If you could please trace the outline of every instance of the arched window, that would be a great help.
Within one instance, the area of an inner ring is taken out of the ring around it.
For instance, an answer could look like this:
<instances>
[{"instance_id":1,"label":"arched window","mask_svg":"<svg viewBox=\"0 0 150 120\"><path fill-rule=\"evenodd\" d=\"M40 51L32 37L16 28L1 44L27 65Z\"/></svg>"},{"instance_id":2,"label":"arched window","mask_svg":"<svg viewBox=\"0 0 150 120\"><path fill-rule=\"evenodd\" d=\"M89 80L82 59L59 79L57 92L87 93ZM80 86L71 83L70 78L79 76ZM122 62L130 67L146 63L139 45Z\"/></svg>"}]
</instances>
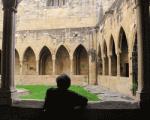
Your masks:
<instances>
[{"instance_id":1,"label":"arched window","mask_svg":"<svg viewBox=\"0 0 150 120\"><path fill-rule=\"evenodd\" d=\"M69 74L70 72L70 58L68 50L62 45L62 47L61 45L57 51L56 56L56 74L58 75L62 73L65 73Z\"/></svg>"},{"instance_id":2,"label":"arched window","mask_svg":"<svg viewBox=\"0 0 150 120\"><path fill-rule=\"evenodd\" d=\"M104 43L103 52L105 56L104 59L105 63L104 61L103 67L105 67L105 70L104 73L105 71L104 75L108 75L109 67L108 59L107 50L107 46L105 41Z\"/></svg>"},{"instance_id":3,"label":"arched window","mask_svg":"<svg viewBox=\"0 0 150 120\"><path fill-rule=\"evenodd\" d=\"M98 70L98 74L101 75L102 75L102 68L103 70L102 66L103 68L102 63L102 59L101 46L99 44L98 53L98 62L97 60L98 64L98 67L97 65Z\"/></svg>"},{"instance_id":4,"label":"arched window","mask_svg":"<svg viewBox=\"0 0 150 120\"><path fill-rule=\"evenodd\" d=\"M35 54L32 48L28 47L25 52L24 54L23 61L23 75L35 75L36 73L36 61L35 57L36 59Z\"/></svg>"},{"instance_id":5,"label":"arched window","mask_svg":"<svg viewBox=\"0 0 150 120\"><path fill-rule=\"evenodd\" d=\"M120 68L121 76L125 77L129 77L129 67L128 52L128 45L126 36L125 32L123 28L120 29L119 42L119 47L121 51L120 58Z\"/></svg>"},{"instance_id":6,"label":"arched window","mask_svg":"<svg viewBox=\"0 0 150 120\"><path fill-rule=\"evenodd\" d=\"M117 74L117 57L116 53L114 40L113 36L111 36L110 41L110 45L111 59L111 66L110 64L111 68L111 74L112 76L116 76Z\"/></svg>"},{"instance_id":7,"label":"arched window","mask_svg":"<svg viewBox=\"0 0 150 120\"><path fill-rule=\"evenodd\" d=\"M137 40L137 34L136 34L133 48L132 55L132 91L133 95L136 95L136 93L138 86L138 53Z\"/></svg>"},{"instance_id":8,"label":"arched window","mask_svg":"<svg viewBox=\"0 0 150 120\"><path fill-rule=\"evenodd\" d=\"M40 60L39 67L40 75L51 75L52 73L52 55L48 48L45 46L44 46L41 51L40 54Z\"/></svg>"},{"instance_id":9,"label":"arched window","mask_svg":"<svg viewBox=\"0 0 150 120\"><path fill-rule=\"evenodd\" d=\"M88 73L89 63L88 58L88 54L85 48L81 45L79 45L76 49L74 53L74 57L73 55L74 59L73 58L74 63L74 74L77 75L87 75Z\"/></svg>"}]
</instances>

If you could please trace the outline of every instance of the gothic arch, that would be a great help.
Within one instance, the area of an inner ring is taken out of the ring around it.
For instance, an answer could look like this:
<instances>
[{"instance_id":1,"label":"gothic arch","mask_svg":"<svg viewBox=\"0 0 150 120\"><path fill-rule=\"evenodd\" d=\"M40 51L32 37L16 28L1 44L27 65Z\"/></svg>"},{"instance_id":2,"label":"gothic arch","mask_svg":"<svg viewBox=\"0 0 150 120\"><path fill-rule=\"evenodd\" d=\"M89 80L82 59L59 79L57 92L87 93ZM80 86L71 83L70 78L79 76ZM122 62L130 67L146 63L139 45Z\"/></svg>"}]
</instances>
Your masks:
<instances>
[{"instance_id":1,"label":"gothic arch","mask_svg":"<svg viewBox=\"0 0 150 120\"><path fill-rule=\"evenodd\" d=\"M108 53L106 41L104 39L103 48L103 53L104 57L103 55L104 59L103 57L104 62L102 63L104 63L103 66L105 69L104 73L105 71L105 73L103 74L108 75L109 71L109 67L108 58Z\"/></svg>"},{"instance_id":2,"label":"gothic arch","mask_svg":"<svg viewBox=\"0 0 150 120\"><path fill-rule=\"evenodd\" d=\"M36 73L36 59L35 54L32 48L30 47L28 47L24 53L23 58L23 67L22 68L24 76L25 75L35 75Z\"/></svg>"},{"instance_id":3,"label":"gothic arch","mask_svg":"<svg viewBox=\"0 0 150 120\"><path fill-rule=\"evenodd\" d=\"M18 75L20 74L20 59L18 51L15 49L15 74Z\"/></svg>"},{"instance_id":4,"label":"gothic arch","mask_svg":"<svg viewBox=\"0 0 150 120\"><path fill-rule=\"evenodd\" d=\"M52 69L52 55L49 49L45 46L44 46L40 52L39 57L39 74L42 75L51 75L53 70Z\"/></svg>"},{"instance_id":5,"label":"gothic arch","mask_svg":"<svg viewBox=\"0 0 150 120\"><path fill-rule=\"evenodd\" d=\"M62 45L58 48L58 49L56 53L56 74L66 73L69 74L70 72L70 58L68 50Z\"/></svg>"},{"instance_id":6,"label":"gothic arch","mask_svg":"<svg viewBox=\"0 0 150 120\"><path fill-rule=\"evenodd\" d=\"M112 54L113 50L113 43L115 47L115 52L116 50L116 46L115 41L113 35L110 36L109 45L109 53Z\"/></svg>"},{"instance_id":7,"label":"gothic arch","mask_svg":"<svg viewBox=\"0 0 150 120\"><path fill-rule=\"evenodd\" d=\"M67 51L69 54L69 58L70 56L70 50L68 46L64 45L59 45L59 47L58 45L54 51L56 54L59 48L60 49L62 47L64 47Z\"/></svg>"},{"instance_id":8,"label":"gothic arch","mask_svg":"<svg viewBox=\"0 0 150 120\"><path fill-rule=\"evenodd\" d=\"M136 95L136 93L138 86L138 54L137 39L137 35L136 33L133 47L132 54L132 91L133 95Z\"/></svg>"},{"instance_id":9,"label":"gothic arch","mask_svg":"<svg viewBox=\"0 0 150 120\"><path fill-rule=\"evenodd\" d=\"M125 77L129 77L129 67L128 52L128 43L124 29L121 27L119 35L119 40L118 44L119 42L118 46L119 44L120 54L120 72L121 76Z\"/></svg>"},{"instance_id":10,"label":"gothic arch","mask_svg":"<svg viewBox=\"0 0 150 120\"><path fill-rule=\"evenodd\" d=\"M97 66L98 74L101 75L102 75L102 71L103 67L102 62L102 52L100 44L99 43L98 50L98 57L97 61L98 65Z\"/></svg>"},{"instance_id":11,"label":"gothic arch","mask_svg":"<svg viewBox=\"0 0 150 120\"><path fill-rule=\"evenodd\" d=\"M114 39L112 35L111 35L109 47L109 50L111 58L111 71L110 71L112 76L116 76L117 74L117 58L116 51L115 47L116 49Z\"/></svg>"},{"instance_id":12,"label":"gothic arch","mask_svg":"<svg viewBox=\"0 0 150 120\"><path fill-rule=\"evenodd\" d=\"M88 54L84 46L83 45L79 45L75 50L73 56L74 70L74 74L77 75L88 75L89 62L88 59Z\"/></svg>"}]
</instances>

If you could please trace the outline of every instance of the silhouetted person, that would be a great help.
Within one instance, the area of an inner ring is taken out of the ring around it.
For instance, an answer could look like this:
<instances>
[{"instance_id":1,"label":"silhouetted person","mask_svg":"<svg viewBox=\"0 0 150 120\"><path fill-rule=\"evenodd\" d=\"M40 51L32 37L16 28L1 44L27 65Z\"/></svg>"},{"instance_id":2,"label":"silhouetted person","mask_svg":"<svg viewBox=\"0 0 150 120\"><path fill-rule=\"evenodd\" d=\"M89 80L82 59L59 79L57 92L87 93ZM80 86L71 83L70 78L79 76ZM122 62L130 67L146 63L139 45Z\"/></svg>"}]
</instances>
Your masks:
<instances>
[{"instance_id":1,"label":"silhouetted person","mask_svg":"<svg viewBox=\"0 0 150 120\"><path fill-rule=\"evenodd\" d=\"M69 120L78 119L77 116L78 118L80 113L81 114L83 109L86 107L87 103L87 98L80 95L68 89L70 87L71 83L70 77L65 74L63 74L59 76L56 79L57 84L57 88L49 88L46 93L45 101L43 109L44 109L46 117L52 120Z\"/></svg>"}]
</instances>

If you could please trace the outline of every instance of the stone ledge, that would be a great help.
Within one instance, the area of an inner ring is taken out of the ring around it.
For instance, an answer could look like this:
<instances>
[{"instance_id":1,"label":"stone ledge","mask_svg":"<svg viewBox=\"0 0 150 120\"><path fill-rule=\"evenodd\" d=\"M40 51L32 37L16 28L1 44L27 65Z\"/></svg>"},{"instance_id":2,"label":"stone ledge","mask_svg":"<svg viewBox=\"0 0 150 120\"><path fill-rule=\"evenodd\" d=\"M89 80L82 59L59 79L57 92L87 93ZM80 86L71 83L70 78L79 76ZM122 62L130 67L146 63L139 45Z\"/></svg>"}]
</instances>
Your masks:
<instances>
[{"instance_id":1,"label":"stone ledge","mask_svg":"<svg viewBox=\"0 0 150 120\"><path fill-rule=\"evenodd\" d=\"M109 101L99 102L95 102L89 101L88 104L87 109L104 109L102 110L107 109L139 109L139 106L137 102L132 102L116 101ZM17 99L19 100L14 100L13 103L13 107L28 108L40 108L38 109L42 108L44 101L40 101L40 100L38 101L30 99L28 100L21 100Z\"/></svg>"}]
</instances>

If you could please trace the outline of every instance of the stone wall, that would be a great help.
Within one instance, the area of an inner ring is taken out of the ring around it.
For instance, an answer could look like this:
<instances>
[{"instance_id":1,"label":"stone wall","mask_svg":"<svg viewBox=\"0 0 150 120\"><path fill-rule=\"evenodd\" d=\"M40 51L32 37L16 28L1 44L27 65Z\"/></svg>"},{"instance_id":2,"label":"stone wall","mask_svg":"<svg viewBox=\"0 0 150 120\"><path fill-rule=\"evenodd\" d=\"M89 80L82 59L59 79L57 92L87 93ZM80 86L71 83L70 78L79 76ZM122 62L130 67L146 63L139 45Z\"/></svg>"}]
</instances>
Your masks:
<instances>
[{"instance_id":1,"label":"stone wall","mask_svg":"<svg viewBox=\"0 0 150 120\"><path fill-rule=\"evenodd\" d=\"M50 7L46 5L47 1L48 0L27 0L21 2L18 8L18 12L17 17L18 15L17 24L17 30L30 30L49 29L67 28L86 27L91 26L95 26L96 21L95 8L95 2L92 1L94 0L85 0L87 1L82 0L78 0L68 1L66 5L61 7L60 6Z\"/></svg>"},{"instance_id":2,"label":"stone wall","mask_svg":"<svg viewBox=\"0 0 150 120\"><path fill-rule=\"evenodd\" d=\"M125 77L119 77L107 76L103 76L99 75L98 78L98 85L102 86L112 91L116 92L116 91L127 95L130 96L132 96L131 92L132 86L132 82L129 78Z\"/></svg>"},{"instance_id":3,"label":"stone wall","mask_svg":"<svg viewBox=\"0 0 150 120\"><path fill-rule=\"evenodd\" d=\"M138 120L145 120L149 117L147 113L149 112L137 109L115 109L117 110L111 109L92 109L88 108L90 109L85 110L83 116L84 120ZM10 107L12 108L5 106L0 106L0 116L1 120L34 120L43 120L42 113L40 108L16 107Z\"/></svg>"},{"instance_id":4,"label":"stone wall","mask_svg":"<svg viewBox=\"0 0 150 120\"><path fill-rule=\"evenodd\" d=\"M126 94L131 95L132 81L133 77L132 64L132 57L133 47L135 43L136 35L136 25L137 27L136 20L136 16L135 1L133 0L116 0L104 16L103 20L100 24L100 30L99 28L98 38L97 51L101 51L101 58L104 59L108 58L108 63L107 61L108 66L105 67L105 70L109 71L109 69L115 69L111 67L116 67L117 69L117 73L114 78L110 72L107 77L105 76L98 77L98 82L99 80L100 85L104 86L112 90L119 91ZM116 66L112 66L110 67L109 63L115 65L116 63L111 60L112 56L112 51L114 51L115 56L116 56L118 62ZM112 48L112 41L114 41L114 46L115 46L114 50ZM126 40L121 37L124 33L126 37ZM126 42L127 44L122 45L123 41L124 43ZM127 68L128 66L129 64L129 68ZM126 78L122 78L125 77L126 75ZM126 50L126 51L123 50L127 49Z\"/></svg>"},{"instance_id":5,"label":"stone wall","mask_svg":"<svg viewBox=\"0 0 150 120\"><path fill-rule=\"evenodd\" d=\"M18 85L56 85L56 79L57 75L20 75L22 76L18 75L15 75L15 84ZM69 76L71 77L71 81L72 85L84 85L88 84L88 76L84 75L72 75L74 76Z\"/></svg>"}]
</instances>

